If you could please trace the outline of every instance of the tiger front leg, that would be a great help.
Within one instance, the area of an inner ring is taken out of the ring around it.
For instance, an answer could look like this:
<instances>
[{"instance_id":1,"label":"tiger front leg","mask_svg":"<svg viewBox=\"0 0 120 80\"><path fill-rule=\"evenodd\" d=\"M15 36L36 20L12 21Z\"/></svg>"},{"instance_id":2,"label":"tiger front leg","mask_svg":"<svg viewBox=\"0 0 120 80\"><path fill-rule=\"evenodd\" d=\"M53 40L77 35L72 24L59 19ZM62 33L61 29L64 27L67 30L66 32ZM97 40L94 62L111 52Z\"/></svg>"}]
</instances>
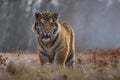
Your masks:
<instances>
[{"instance_id":1,"label":"tiger front leg","mask_svg":"<svg viewBox=\"0 0 120 80\"><path fill-rule=\"evenodd\" d=\"M39 58L41 66L42 65L46 64L48 62L48 58L41 53L39 53Z\"/></svg>"},{"instance_id":2,"label":"tiger front leg","mask_svg":"<svg viewBox=\"0 0 120 80\"><path fill-rule=\"evenodd\" d=\"M64 48L62 49L56 53L56 55L54 61L55 64L65 66L65 62L67 58L68 52L68 48Z\"/></svg>"},{"instance_id":3,"label":"tiger front leg","mask_svg":"<svg viewBox=\"0 0 120 80\"><path fill-rule=\"evenodd\" d=\"M44 65L45 63L45 61L42 56L40 52L39 54L39 60L41 65Z\"/></svg>"}]
</instances>

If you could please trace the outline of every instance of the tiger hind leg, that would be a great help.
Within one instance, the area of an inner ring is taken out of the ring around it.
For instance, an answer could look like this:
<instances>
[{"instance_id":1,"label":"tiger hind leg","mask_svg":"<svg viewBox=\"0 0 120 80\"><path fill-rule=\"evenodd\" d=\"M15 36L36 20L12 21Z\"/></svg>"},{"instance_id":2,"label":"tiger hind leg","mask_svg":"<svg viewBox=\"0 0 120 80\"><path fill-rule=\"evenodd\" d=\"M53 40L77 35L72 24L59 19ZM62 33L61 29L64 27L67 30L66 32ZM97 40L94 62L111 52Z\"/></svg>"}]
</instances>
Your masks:
<instances>
[{"instance_id":1,"label":"tiger hind leg","mask_svg":"<svg viewBox=\"0 0 120 80\"><path fill-rule=\"evenodd\" d=\"M70 50L70 51L65 63L66 66L74 66L75 62L75 55L73 50Z\"/></svg>"}]
</instances>

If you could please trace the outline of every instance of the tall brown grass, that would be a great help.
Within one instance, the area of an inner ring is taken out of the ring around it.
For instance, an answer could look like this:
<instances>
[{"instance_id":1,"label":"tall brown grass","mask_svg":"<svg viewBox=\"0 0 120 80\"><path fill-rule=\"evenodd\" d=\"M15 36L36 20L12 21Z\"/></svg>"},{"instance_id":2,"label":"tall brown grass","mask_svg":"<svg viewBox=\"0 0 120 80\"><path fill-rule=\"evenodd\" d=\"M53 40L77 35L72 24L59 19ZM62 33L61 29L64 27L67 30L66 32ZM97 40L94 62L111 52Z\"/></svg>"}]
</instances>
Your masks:
<instances>
[{"instance_id":1,"label":"tall brown grass","mask_svg":"<svg viewBox=\"0 0 120 80\"><path fill-rule=\"evenodd\" d=\"M39 61L38 55L36 54L32 54L20 52L16 53L1 53L0 58L0 80L120 80L120 48L115 48L117 49L96 49L86 50L82 50L78 52L77 51L76 59L76 63L74 67L63 67L51 64L45 64L44 66L40 66Z\"/></svg>"}]
</instances>

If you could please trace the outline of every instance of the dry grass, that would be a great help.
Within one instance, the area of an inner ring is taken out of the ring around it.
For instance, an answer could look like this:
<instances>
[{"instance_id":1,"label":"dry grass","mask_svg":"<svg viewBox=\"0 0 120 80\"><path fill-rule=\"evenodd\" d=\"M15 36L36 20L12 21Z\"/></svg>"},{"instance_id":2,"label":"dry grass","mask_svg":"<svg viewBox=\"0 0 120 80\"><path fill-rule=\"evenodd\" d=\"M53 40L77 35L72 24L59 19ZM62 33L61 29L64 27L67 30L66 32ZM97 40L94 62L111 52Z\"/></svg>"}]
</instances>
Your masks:
<instances>
[{"instance_id":1,"label":"dry grass","mask_svg":"<svg viewBox=\"0 0 120 80\"><path fill-rule=\"evenodd\" d=\"M77 53L76 61L76 65L73 68L69 67L64 68L60 66L50 65L52 64L47 64L43 66L40 66L39 62L39 58L38 58L37 54L32 54L19 52L14 54L6 53L0 53L0 80L120 80L120 48L116 48L118 49L103 49L85 50L79 51L79 53Z\"/></svg>"}]
</instances>

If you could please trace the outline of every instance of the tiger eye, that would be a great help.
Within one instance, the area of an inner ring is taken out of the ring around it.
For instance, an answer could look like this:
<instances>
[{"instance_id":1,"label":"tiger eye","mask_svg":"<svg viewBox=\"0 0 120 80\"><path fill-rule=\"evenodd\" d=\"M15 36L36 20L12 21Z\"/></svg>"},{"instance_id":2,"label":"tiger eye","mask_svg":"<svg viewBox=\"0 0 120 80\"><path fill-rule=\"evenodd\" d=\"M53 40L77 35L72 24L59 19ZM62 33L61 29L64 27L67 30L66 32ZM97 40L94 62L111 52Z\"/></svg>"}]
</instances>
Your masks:
<instances>
[{"instance_id":1,"label":"tiger eye","mask_svg":"<svg viewBox=\"0 0 120 80\"><path fill-rule=\"evenodd\" d=\"M36 26L36 30L39 31L40 29L39 25L37 28Z\"/></svg>"},{"instance_id":2,"label":"tiger eye","mask_svg":"<svg viewBox=\"0 0 120 80\"><path fill-rule=\"evenodd\" d=\"M53 23L53 19L52 18L48 20L50 21L48 22Z\"/></svg>"},{"instance_id":3,"label":"tiger eye","mask_svg":"<svg viewBox=\"0 0 120 80\"><path fill-rule=\"evenodd\" d=\"M40 20L41 23L44 23L45 21L42 17Z\"/></svg>"}]
</instances>

